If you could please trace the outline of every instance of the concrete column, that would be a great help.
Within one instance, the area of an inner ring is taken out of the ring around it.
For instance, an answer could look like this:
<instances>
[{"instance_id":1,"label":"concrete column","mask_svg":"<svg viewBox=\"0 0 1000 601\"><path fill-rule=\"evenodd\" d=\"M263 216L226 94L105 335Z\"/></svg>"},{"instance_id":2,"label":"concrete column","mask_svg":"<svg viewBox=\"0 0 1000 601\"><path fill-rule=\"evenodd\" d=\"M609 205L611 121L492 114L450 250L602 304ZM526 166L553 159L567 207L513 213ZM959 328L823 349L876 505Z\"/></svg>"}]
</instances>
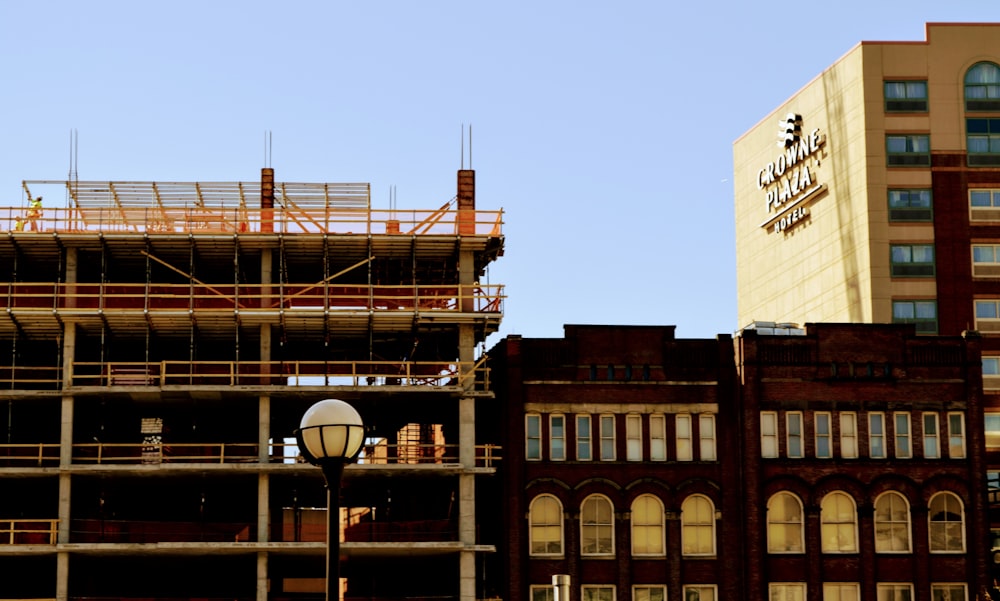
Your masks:
<instances>
[{"instance_id":1,"label":"concrete column","mask_svg":"<svg viewBox=\"0 0 1000 601\"><path fill-rule=\"evenodd\" d=\"M257 569L256 592L256 601L268 601L268 554L265 552L257 552Z\"/></svg>"},{"instance_id":2,"label":"concrete column","mask_svg":"<svg viewBox=\"0 0 1000 601\"><path fill-rule=\"evenodd\" d=\"M467 549L460 554L460 580L459 601L476 601L476 573L475 564L476 552Z\"/></svg>"},{"instance_id":3,"label":"concrete column","mask_svg":"<svg viewBox=\"0 0 1000 601\"><path fill-rule=\"evenodd\" d=\"M71 478L69 473L60 473L59 478L58 523L57 544L68 544L70 541L71 495Z\"/></svg>"},{"instance_id":4,"label":"concrete column","mask_svg":"<svg viewBox=\"0 0 1000 601\"><path fill-rule=\"evenodd\" d=\"M265 473L261 473L258 478L257 526L257 538L258 542L268 542L270 534L269 531L269 475Z\"/></svg>"},{"instance_id":5,"label":"concrete column","mask_svg":"<svg viewBox=\"0 0 1000 601\"><path fill-rule=\"evenodd\" d=\"M77 304L75 295L76 293L76 288L78 268L78 253L76 248L66 248L65 290L66 298L65 306L68 308L75 308Z\"/></svg>"},{"instance_id":6,"label":"concrete column","mask_svg":"<svg viewBox=\"0 0 1000 601\"><path fill-rule=\"evenodd\" d=\"M57 557L56 598L56 601L69 601L68 588L69 562L69 554L66 552L58 552Z\"/></svg>"}]
</instances>

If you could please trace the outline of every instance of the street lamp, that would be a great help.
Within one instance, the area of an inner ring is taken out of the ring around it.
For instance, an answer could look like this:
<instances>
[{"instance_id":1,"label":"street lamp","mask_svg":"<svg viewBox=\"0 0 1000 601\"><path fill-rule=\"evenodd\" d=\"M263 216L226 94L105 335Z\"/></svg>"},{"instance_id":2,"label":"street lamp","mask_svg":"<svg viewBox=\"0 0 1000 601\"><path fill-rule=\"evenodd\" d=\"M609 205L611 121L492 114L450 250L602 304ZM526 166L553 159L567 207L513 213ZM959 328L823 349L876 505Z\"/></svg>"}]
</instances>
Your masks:
<instances>
[{"instance_id":1,"label":"street lamp","mask_svg":"<svg viewBox=\"0 0 1000 601\"><path fill-rule=\"evenodd\" d=\"M321 467L326 481L328 497L327 532L327 580L326 595L327 601L339 601L339 544L340 484L344 465L354 460L360 451L364 438L363 422L358 412L346 402L334 399L328 399L316 403L306 411L295 434L300 452L311 463Z\"/></svg>"}]
</instances>

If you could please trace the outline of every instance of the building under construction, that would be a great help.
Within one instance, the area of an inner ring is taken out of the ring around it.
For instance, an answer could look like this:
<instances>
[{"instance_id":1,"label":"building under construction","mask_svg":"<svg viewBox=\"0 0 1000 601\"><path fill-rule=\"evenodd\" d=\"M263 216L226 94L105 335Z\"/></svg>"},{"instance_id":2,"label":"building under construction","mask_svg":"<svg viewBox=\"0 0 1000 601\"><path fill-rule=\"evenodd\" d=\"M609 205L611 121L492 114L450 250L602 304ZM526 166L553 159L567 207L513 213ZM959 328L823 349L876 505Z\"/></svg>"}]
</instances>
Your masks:
<instances>
[{"instance_id":1,"label":"building under construction","mask_svg":"<svg viewBox=\"0 0 1000 601\"><path fill-rule=\"evenodd\" d=\"M344 597L372 599L432 598L470 601L490 595L482 576L495 550L495 536L477 530L476 507L501 457L487 429L477 433L477 404L493 402L488 373L476 348L498 328L503 312L503 287L485 283L489 265L503 254L502 212L476 210L474 171L459 170L456 197L433 210L373 210L368 184L276 183L273 169L264 168L259 183L24 182L24 206L0 209L0 437L0 599L229 599L263 601L320 599L325 589L326 497L321 470L301 460L292 434L308 406L329 397L354 404L364 419L367 439L359 463L346 468L342 488L341 569ZM56 209L50 190L57 186L65 205Z\"/></svg>"}]
</instances>

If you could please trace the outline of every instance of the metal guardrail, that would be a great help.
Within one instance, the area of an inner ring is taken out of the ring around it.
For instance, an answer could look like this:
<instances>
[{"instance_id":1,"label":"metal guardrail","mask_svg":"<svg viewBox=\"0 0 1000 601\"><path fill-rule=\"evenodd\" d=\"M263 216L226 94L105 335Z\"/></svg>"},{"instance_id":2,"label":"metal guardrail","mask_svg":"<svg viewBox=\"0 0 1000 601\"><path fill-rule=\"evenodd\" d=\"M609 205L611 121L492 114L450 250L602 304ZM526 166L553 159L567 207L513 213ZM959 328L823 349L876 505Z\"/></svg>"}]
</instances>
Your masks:
<instances>
[{"instance_id":1,"label":"metal guardrail","mask_svg":"<svg viewBox=\"0 0 1000 601\"><path fill-rule=\"evenodd\" d=\"M199 207L171 208L147 207L111 207L63 208L44 207L37 213L26 207L0 207L0 231L19 233L73 233L224 234L298 234L477 235L497 237L502 235L503 211L457 210L369 210L364 208L290 209L283 208Z\"/></svg>"},{"instance_id":2,"label":"metal guardrail","mask_svg":"<svg viewBox=\"0 0 1000 601\"><path fill-rule=\"evenodd\" d=\"M126 464L141 465L201 463L208 464L260 463L257 443L97 443L78 443L72 445L72 464L77 465L93 465ZM360 465L455 465L460 461L457 444L393 444L377 443L365 445L358 460ZM0 444L0 467L55 466L60 465L60 445L52 443L18 444ZM296 464L304 462L294 444L276 443L269 446L266 463ZM477 467L493 467L502 459L500 446L491 444L475 445L475 463ZM5 530L0 529L0 539Z\"/></svg>"},{"instance_id":3,"label":"metal guardrail","mask_svg":"<svg viewBox=\"0 0 1000 601\"><path fill-rule=\"evenodd\" d=\"M53 366L0 366L0 390L55 390L78 387L234 386L238 385L290 387L305 386L338 386L367 387L372 386L433 387L460 387L485 392L490 390L490 371L483 358L476 362L400 361L180 361L169 360L154 362L75 362L70 365L68 384L63 386L61 367Z\"/></svg>"}]
</instances>

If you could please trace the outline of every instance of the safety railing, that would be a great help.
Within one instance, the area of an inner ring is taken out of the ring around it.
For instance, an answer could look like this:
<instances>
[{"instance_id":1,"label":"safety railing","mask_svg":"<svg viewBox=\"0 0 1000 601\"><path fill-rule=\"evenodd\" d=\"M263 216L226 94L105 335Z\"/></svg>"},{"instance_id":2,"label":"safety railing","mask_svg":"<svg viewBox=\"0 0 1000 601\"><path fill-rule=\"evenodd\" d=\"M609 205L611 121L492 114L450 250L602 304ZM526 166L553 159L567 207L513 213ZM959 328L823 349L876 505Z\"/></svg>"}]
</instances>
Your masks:
<instances>
[{"instance_id":1,"label":"safety railing","mask_svg":"<svg viewBox=\"0 0 1000 601\"><path fill-rule=\"evenodd\" d=\"M174 521L127 520L116 520L93 518L72 520L70 538L72 543L152 543L175 542L250 542L256 539L256 525L244 522Z\"/></svg>"},{"instance_id":2,"label":"safety railing","mask_svg":"<svg viewBox=\"0 0 1000 601\"><path fill-rule=\"evenodd\" d=\"M497 237L502 235L503 212L459 209L419 210L370 210L362 208L292 209L276 208L270 209L225 207L154 208L112 207L64 208L44 207L36 212L26 207L0 207L0 231L20 233L83 233L214 234L312 234L469 235Z\"/></svg>"},{"instance_id":3,"label":"safety railing","mask_svg":"<svg viewBox=\"0 0 1000 601\"><path fill-rule=\"evenodd\" d=\"M0 519L0 544L18 545L31 544L53 545L57 543L58 519L22 519Z\"/></svg>"},{"instance_id":4,"label":"safety railing","mask_svg":"<svg viewBox=\"0 0 1000 601\"><path fill-rule=\"evenodd\" d=\"M200 361L168 361L155 362L73 362L72 367L71 386L225 386L248 385L285 386L403 386L412 387L473 386L476 390L489 390L489 369L483 362L397 361L271 361L264 362Z\"/></svg>"},{"instance_id":5,"label":"safety railing","mask_svg":"<svg viewBox=\"0 0 1000 601\"><path fill-rule=\"evenodd\" d=\"M168 442L112 443L92 442L72 444L72 462L77 465L198 463L205 464L257 463L260 461L257 443L172 443ZM379 443L364 445L357 463L364 465L397 465L456 464L460 461L458 444L404 444L392 445ZM0 444L0 467L23 467L58 466L60 462L60 445L51 443L30 444ZM305 462L296 445L277 442L269 445L266 462L292 464ZM500 446L492 444L475 445L475 466L493 468L502 459Z\"/></svg>"},{"instance_id":6,"label":"safety railing","mask_svg":"<svg viewBox=\"0 0 1000 601\"><path fill-rule=\"evenodd\" d=\"M483 358L477 362L401 361L191 361L171 360L151 362L74 362L70 368L69 386L63 386L61 368L54 366L18 366L0 367L0 390L59 390L71 387L156 386L224 386L247 385L287 387L298 386L356 386L460 387L482 392L490 391L490 371Z\"/></svg>"},{"instance_id":7,"label":"safety railing","mask_svg":"<svg viewBox=\"0 0 1000 601\"><path fill-rule=\"evenodd\" d=\"M491 313L502 313L504 294L503 285L350 286L323 284L279 284L255 285L106 283L102 284L86 283L8 282L0 284L0 309L16 310L35 309L63 311L125 310L148 311L206 311L221 310L258 311L263 310L306 311L313 310L440 311Z\"/></svg>"}]
</instances>

